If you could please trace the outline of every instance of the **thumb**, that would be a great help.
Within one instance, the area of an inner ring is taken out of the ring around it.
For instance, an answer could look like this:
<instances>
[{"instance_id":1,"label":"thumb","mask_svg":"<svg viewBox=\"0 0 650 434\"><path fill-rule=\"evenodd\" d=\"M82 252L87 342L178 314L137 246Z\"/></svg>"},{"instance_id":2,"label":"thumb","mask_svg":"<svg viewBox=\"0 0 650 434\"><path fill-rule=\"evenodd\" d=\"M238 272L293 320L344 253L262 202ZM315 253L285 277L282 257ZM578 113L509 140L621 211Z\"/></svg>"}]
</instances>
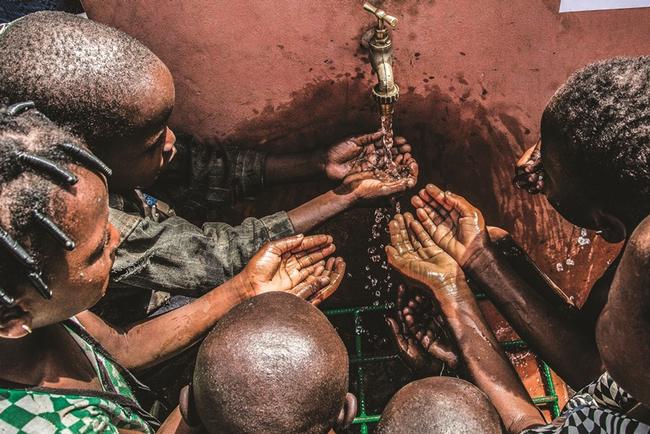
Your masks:
<instances>
[{"instance_id":1,"label":"thumb","mask_svg":"<svg viewBox=\"0 0 650 434\"><path fill-rule=\"evenodd\" d=\"M354 137L352 140L356 142L358 145L363 146L373 143L381 138L384 134L381 130L376 132L372 133Z\"/></svg>"},{"instance_id":2,"label":"thumb","mask_svg":"<svg viewBox=\"0 0 650 434\"><path fill-rule=\"evenodd\" d=\"M298 247L302 242L304 238L304 234L298 234L293 236L273 241L268 246L275 251L274 252L280 255L289 252L294 249Z\"/></svg>"}]
</instances>

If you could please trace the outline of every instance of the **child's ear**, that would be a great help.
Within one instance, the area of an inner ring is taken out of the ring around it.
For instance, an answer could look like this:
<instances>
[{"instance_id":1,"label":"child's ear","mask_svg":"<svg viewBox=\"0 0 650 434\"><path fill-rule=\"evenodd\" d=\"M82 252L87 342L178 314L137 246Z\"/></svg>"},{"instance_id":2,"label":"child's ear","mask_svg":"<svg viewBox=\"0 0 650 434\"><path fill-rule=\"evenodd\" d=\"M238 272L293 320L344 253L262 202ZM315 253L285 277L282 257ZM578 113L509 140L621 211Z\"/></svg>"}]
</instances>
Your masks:
<instances>
[{"instance_id":1,"label":"child's ear","mask_svg":"<svg viewBox=\"0 0 650 434\"><path fill-rule=\"evenodd\" d=\"M342 430L347 429L352 423L357 413L357 400L355 396L351 393L347 393L345 399L343 406L341 409L336 422L336 428Z\"/></svg>"},{"instance_id":2,"label":"child's ear","mask_svg":"<svg viewBox=\"0 0 650 434\"><path fill-rule=\"evenodd\" d=\"M193 394L192 385L190 384L181 389L179 397L179 407L182 417L186 424L190 427L196 427L202 425L196 411Z\"/></svg>"},{"instance_id":3,"label":"child's ear","mask_svg":"<svg viewBox=\"0 0 650 434\"><path fill-rule=\"evenodd\" d=\"M32 318L31 314L22 309L21 305L19 304L9 307L0 306L0 338L15 339L24 337L32 332Z\"/></svg>"},{"instance_id":4,"label":"child's ear","mask_svg":"<svg viewBox=\"0 0 650 434\"><path fill-rule=\"evenodd\" d=\"M606 211L598 210L595 215L595 221L601 231L600 235L606 241L612 243L617 243L626 239L627 233L624 223L612 214Z\"/></svg>"}]
</instances>

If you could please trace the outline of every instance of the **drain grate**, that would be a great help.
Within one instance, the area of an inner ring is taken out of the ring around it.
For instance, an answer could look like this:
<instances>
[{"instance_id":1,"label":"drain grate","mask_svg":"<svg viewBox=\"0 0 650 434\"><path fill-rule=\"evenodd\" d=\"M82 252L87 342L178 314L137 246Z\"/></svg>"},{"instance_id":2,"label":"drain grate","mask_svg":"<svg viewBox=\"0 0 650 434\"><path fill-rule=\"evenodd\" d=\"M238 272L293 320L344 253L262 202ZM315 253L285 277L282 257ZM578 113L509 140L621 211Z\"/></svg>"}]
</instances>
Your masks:
<instances>
[{"instance_id":1,"label":"drain grate","mask_svg":"<svg viewBox=\"0 0 650 434\"><path fill-rule=\"evenodd\" d=\"M372 384L366 384L365 372L366 366L371 363L382 363L400 358L397 353L385 355L369 355L364 352L362 335L363 331L363 316L369 313L388 312L394 308L394 304L388 303L383 305L373 306L363 306L344 308L325 309L324 313L331 318L344 316L351 317L353 321L354 335L353 350L350 355L350 369L355 371L357 378L355 394L358 400L358 414L353 423L358 429L361 434L368 434L371 426L380 420L381 414L372 412L368 415L367 400L367 394L373 392ZM539 407L549 410L553 418L558 417L560 413L559 402L550 368L544 361L538 360L542 376L542 381L546 395L533 397L533 402ZM500 343L507 352L522 352L529 349L523 340L513 340ZM477 294L477 299L485 299L485 294Z\"/></svg>"}]
</instances>

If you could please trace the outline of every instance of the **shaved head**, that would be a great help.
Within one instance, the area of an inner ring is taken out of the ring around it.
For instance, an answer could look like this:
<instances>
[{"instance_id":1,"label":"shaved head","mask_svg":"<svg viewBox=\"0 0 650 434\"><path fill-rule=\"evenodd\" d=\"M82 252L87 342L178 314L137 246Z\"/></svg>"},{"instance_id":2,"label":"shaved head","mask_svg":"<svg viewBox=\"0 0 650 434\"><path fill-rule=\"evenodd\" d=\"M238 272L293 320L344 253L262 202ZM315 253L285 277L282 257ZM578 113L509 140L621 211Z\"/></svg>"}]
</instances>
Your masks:
<instances>
[{"instance_id":1,"label":"shaved head","mask_svg":"<svg viewBox=\"0 0 650 434\"><path fill-rule=\"evenodd\" d=\"M84 138L92 148L113 144L124 138L143 135L165 123L174 103L173 85L169 71L159 58L140 42L120 31L87 19L61 12L38 12L24 17L12 23L0 35L0 94L9 98L10 102L32 100L46 116ZM166 83L167 90L160 87L160 83Z\"/></svg>"},{"instance_id":2,"label":"shaved head","mask_svg":"<svg viewBox=\"0 0 650 434\"><path fill-rule=\"evenodd\" d=\"M220 320L202 344L197 359L193 382L194 399L197 412L203 424L210 432L249 433L325 433L336 424L345 403L348 386L348 355L342 341L326 317L317 309L302 299L286 293L273 292L260 295L238 305Z\"/></svg>"},{"instance_id":3,"label":"shaved head","mask_svg":"<svg viewBox=\"0 0 650 434\"><path fill-rule=\"evenodd\" d=\"M446 377L432 377L413 382L400 389L387 405L375 432L379 434L498 434L502 434L501 421L496 411L485 394L472 384L456 378Z\"/></svg>"}]
</instances>

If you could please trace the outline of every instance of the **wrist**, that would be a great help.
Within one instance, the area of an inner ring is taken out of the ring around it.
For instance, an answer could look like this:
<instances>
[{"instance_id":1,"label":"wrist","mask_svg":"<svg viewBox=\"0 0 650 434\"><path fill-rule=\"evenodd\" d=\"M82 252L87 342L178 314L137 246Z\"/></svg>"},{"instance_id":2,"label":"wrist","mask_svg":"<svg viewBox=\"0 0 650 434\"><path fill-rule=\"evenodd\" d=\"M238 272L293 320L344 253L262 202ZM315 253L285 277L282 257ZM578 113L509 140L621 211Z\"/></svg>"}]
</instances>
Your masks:
<instances>
[{"instance_id":1,"label":"wrist","mask_svg":"<svg viewBox=\"0 0 650 434\"><path fill-rule=\"evenodd\" d=\"M230 280L233 284L233 290L236 296L239 300L239 302L249 299L255 296L256 294L254 289L249 275L245 269Z\"/></svg>"},{"instance_id":2,"label":"wrist","mask_svg":"<svg viewBox=\"0 0 650 434\"><path fill-rule=\"evenodd\" d=\"M483 230L478 234L470 244L466 247L465 251L459 259L458 263L465 272L471 272L483 267L491 261L495 252L493 243L490 240L487 230Z\"/></svg>"},{"instance_id":3,"label":"wrist","mask_svg":"<svg viewBox=\"0 0 650 434\"><path fill-rule=\"evenodd\" d=\"M440 304L441 307L446 306L453 310L459 305L476 302L475 301L474 295L466 281L464 274L459 274L461 275L451 276L441 284L433 285L429 285L429 289Z\"/></svg>"},{"instance_id":4,"label":"wrist","mask_svg":"<svg viewBox=\"0 0 650 434\"><path fill-rule=\"evenodd\" d=\"M332 190L331 191L333 199L338 203L345 205L346 208L354 205L361 201L362 199L358 193L347 184L341 183L340 185Z\"/></svg>"}]
</instances>

